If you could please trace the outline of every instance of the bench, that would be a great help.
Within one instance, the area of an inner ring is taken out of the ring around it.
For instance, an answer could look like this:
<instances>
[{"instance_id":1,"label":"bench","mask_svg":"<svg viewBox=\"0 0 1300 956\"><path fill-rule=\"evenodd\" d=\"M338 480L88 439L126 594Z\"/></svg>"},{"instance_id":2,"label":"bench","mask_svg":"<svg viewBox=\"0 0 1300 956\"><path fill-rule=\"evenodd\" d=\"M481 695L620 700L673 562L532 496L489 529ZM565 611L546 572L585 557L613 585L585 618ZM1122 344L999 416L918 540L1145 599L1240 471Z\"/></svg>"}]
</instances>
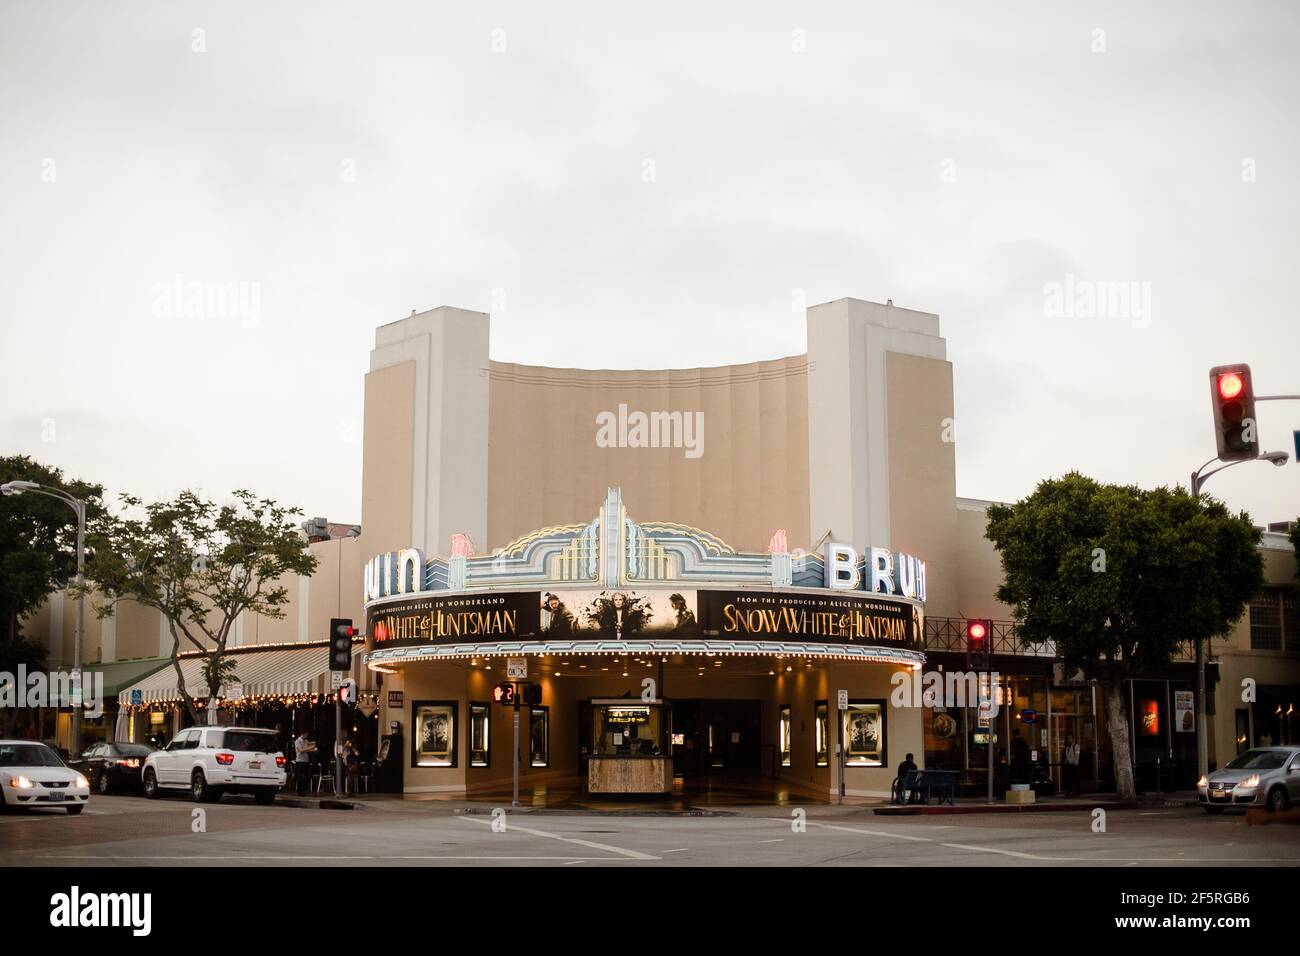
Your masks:
<instances>
[{"instance_id":1,"label":"bench","mask_svg":"<svg viewBox=\"0 0 1300 956\"><path fill-rule=\"evenodd\" d=\"M929 804L931 795L937 796L941 803L946 800L951 806L954 802L954 796L958 775L956 771L933 770L915 770L907 772L901 783L896 776L891 785L891 802L899 802L899 794L906 795L901 802Z\"/></svg>"}]
</instances>

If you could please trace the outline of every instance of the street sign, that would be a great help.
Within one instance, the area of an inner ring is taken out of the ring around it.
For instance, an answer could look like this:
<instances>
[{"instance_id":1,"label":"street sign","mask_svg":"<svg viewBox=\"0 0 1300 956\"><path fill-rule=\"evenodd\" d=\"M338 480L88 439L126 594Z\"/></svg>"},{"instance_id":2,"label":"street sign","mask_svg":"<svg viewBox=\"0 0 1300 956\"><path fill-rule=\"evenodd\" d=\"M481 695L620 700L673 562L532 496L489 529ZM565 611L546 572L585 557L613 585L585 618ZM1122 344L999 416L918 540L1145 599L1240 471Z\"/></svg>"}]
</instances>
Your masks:
<instances>
[{"instance_id":1,"label":"street sign","mask_svg":"<svg viewBox=\"0 0 1300 956\"><path fill-rule=\"evenodd\" d=\"M342 685L344 678L344 673L340 671L331 671L331 690L337 691Z\"/></svg>"},{"instance_id":2,"label":"street sign","mask_svg":"<svg viewBox=\"0 0 1300 956\"><path fill-rule=\"evenodd\" d=\"M837 691L837 708L842 711L848 709L848 691L843 689Z\"/></svg>"},{"instance_id":3,"label":"street sign","mask_svg":"<svg viewBox=\"0 0 1300 956\"><path fill-rule=\"evenodd\" d=\"M507 679L516 680L521 680L526 679L528 675L527 658L521 657L512 657L507 659L506 672Z\"/></svg>"},{"instance_id":4,"label":"street sign","mask_svg":"<svg viewBox=\"0 0 1300 956\"><path fill-rule=\"evenodd\" d=\"M143 702L143 694L141 689L136 688L131 690L131 704L137 706L141 705Z\"/></svg>"}]
</instances>

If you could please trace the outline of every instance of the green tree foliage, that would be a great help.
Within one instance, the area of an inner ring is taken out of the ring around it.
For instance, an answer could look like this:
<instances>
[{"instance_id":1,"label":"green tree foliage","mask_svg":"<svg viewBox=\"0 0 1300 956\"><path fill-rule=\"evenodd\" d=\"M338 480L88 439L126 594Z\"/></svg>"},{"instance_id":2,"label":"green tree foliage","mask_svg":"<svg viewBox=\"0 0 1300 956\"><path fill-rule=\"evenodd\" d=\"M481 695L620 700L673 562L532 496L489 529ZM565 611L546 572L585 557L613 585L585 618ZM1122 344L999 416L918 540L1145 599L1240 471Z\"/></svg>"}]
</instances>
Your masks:
<instances>
[{"instance_id":1,"label":"green tree foliage","mask_svg":"<svg viewBox=\"0 0 1300 956\"><path fill-rule=\"evenodd\" d=\"M20 664L31 671L46 667L46 644L22 634L23 618L37 610L51 592L63 587L76 573L76 520L74 511L64 503L42 495L28 493L12 496L0 496L0 670L15 674ZM92 526L103 519L102 486L66 479L60 469L41 464L26 456L0 457L0 484L18 480L33 481L52 489L57 489L87 501L87 520ZM3 734L11 737L17 716L12 707L3 714Z\"/></svg>"},{"instance_id":2,"label":"green tree foliage","mask_svg":"<svg viewBox=\"0 0 1300 956\"><path fill-rule=\"evenodd\" d=\"M1025 644L1054 643L1067 668L1080 669L1102 687L1120 797L1135 797L1124 682L1132 677L1169 662L1181 645L1227 634L1263 584L1263 561L1256 548L1261 537L1245 514L1233 515L1218 501L1177 489L1104 485L1075 472L1041 483L1030 497L1014 504L990 507L986 535L1000 552L1004 577L996 597L1012 607L1018 634Z\"/></svg>"},{"instance_id":3,"label":"green tree foliage","mask_svg":"<svg viewBox=\"0 0 1300 956\"><path fill-rule=\"evenodd\" d=\"M198 710L182 676L179 655L182 649L200 651L203 657L202 673L209 699L215 701L225 683L235 678L234 661L224 657L236 619L244 612L279 619L290 595L280 579L313 574L318 561L309 552L295 520L302 513L246 491L235 491L229 504L218 504L186 490L173 499L143 505L141 500L124 495L122 502L129 516L114 519L99 538L87 575L108 599L101 615L117 600L130 599L162 613L172 637L172 661L182 699L193 721L199 723Z\"/></svg>"}]
</instances>

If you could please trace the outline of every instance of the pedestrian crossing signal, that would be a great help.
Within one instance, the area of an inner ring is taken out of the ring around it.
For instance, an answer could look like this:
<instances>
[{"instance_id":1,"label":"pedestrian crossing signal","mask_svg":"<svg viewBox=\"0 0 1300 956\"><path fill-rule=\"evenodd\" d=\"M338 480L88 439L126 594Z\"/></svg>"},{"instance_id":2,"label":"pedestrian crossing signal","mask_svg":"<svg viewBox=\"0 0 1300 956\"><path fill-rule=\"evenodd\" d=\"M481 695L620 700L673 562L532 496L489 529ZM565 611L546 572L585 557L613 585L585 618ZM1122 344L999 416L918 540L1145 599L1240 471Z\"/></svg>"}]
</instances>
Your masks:
<instances>
[{"instance_id":1,"label":"pedestrian crossing signal","mask_svg":"<svg viewBox=\"0 0 1300 956\"><path fill-rule=\"evenodd\" d=\"M500 704L510 705L515 703L516 691L516 685L512 682L503 682L498 684L494 687L493 694L494 701Z\"/></svg>"}]
</instances>

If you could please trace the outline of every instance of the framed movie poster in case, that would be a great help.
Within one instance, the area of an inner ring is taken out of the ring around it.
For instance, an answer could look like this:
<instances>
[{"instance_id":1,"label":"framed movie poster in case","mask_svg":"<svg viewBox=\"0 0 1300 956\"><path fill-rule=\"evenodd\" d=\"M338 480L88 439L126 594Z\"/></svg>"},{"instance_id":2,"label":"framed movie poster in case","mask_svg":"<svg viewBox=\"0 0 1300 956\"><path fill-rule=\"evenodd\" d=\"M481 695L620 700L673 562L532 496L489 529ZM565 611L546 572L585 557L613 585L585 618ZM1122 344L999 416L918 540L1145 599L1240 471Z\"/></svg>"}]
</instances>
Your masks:
<instances>
[{"instance_id":1,"label":"framed movie poster in case","mask_svg":"<svg viewBox=\"0 0 1300 956\"><path fill-rule=\"evenodd\" d=\"M815 765L820 768L829 766L830 745L829 716L829 700L818 700L815 704Z\"/></svg>"},{"instance_id":2,"label":"framed movie poster in case","mask_svg":"<svg viewBox=\"0 0 1300 956\"><path fill-rule=\"evenodd\" d=\"M844 716L844 738L847 742L846 751L846 766L877 767L886 765L885 741L886 737L884 700L850 701Z\"/></svg>"},{"instance_id":3,"label":"framed movie poster in case","mask_svg":"<svg viewBox=\"0 0 1300 956\"><path fill-rule=\"evenodd\" d=\"M792 763L792 726L791 709L789 705L781 705L779 712L780 762L782 767L790 767Z\"/></svg>"},{"instance_id":4,"label":"framed movie poster in case","mask_svg":"<svg viewBox=\"0 0 1300 956\"><path fill-rule=\"evenodd\" d=\"M413 706L412 767L455 767L457 763L456 734L457 701L414 701Z\"/></svg>"},{"instance_id":5,"label":"framed movie poster in case","mask_svg":"<svg viewBox=\"0 0 1300 956\"><path fill-rule=\"evenodd\" d=\"M549 764L549 708L541 706L531 706L530 710L529 725L529 735L530 743L529 750L531 767L546 768Z\"/></svg>"},{"instance_id":6,"label":"framed movie poster in case","mask_svg":"<svg viewBox=\"0 0 1300 956\"><path fill-rule=\"evenodd\" d=\"M490 729L491 713L489 704L482 702L470 702L469 707L470 733L469 748L469 766L486 768L490 766Z\"/></svg>"}]
</instances>

